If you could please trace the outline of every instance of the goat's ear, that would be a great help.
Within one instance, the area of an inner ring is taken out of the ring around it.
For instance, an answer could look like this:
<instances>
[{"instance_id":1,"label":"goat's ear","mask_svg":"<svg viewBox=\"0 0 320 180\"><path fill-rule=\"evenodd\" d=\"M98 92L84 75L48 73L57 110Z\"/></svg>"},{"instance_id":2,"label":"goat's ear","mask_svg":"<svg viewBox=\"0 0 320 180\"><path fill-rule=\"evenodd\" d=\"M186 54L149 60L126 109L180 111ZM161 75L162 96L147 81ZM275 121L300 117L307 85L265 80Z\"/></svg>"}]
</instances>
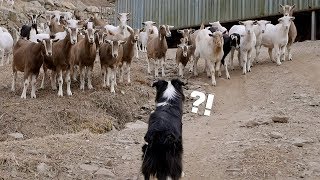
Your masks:
<instances>
[{"instance_id":1,"label":"goat's ear","mask_svg":"<svg viewBox=\"0 0 320 180\"><path fill-rule=\"evenodd\" d=\"M190 29L190 34L191 34L195 32L195 29Z\"/></svg>"},{"instance_id":2,"label":"goat's ear","mask_svg":"<svg viewBox=\"0 0 320 180\"><path fill-rule=\"evenodd\" d=\"M156 22L152 22L152 25L156 25Z\"/></svg>"},{"instance_id":3,"label":"goat's ear","mask_svg":"<svg viewBox=\"0 0 320 180\"><path fill-rule=\"evenodd\" d=\"M241 21L238 22L240 23L238 24L243 25L243 22Z\"/></svg>"},{"instance_id":4,"label":"goat's ear","mask_svg":"<svg viewBox=\"0 0 320 180\"><path fill-rule=\"evenodd\" d=\"M193 45L189 45L189 48L193 48Z\"/></svg>"},{"instance_id":5,"label":"goat's ear","mask_svg":"<svg viewBox=\"0 0 320 180\"><path fill-rule=\"evenodd\" d=\"M210 37L214 37L214 35L210 33L209 35Z\"/></svg>"},{"instance_id":6,"label":"goat's ear","mask_svg":"<svg viewBox=\"0 0 320 180\"><path fill-rule=\"evenodd\" d=\"M296 17L290 17L290 19L292 22L295 18Z\"/></svg>"},{"instance_id":7,"label":"goat's ear","mask_svg":"<svg viewBox=\"0 0 320 180\"><path fill-rule=\"evenodd\" d=\"M280 4L279 4L282 9L284 6Z\"/></svg>"},{"instance_id":8,"label":"goat's ear","mask_svg":"<svg viewBox=\"0 0 320 180\"><path fill-rule=\"evenodd\" d=\"M125 44L127 42L125 41L119 40L120 45L121 44Z\"/></svg>"},{"instance_id":9,"label":"goat's ear","mask_svg":"<svg viewBox=\"0 0 320 180\"><path fill-rule=\"evenodd\" d=\"M145 22L142 22L142 25L145 25Z\"/></svg>"},{"instance_id":10,"label":"goat's ear","mask_svg":"<svg viewBox=\"0 0 320 180\"><path fill-rule=\"evenodd\" d=\"M177 30L177 32L182 34L183 32L183 30Z\"/></svg>"},{"instance_id":11,"label":"goat's ear","mask_svg":"<svg viewBox=\"0 0 320 180\"><path fill-rule=\"evenodd\" d=\"M258 23L258 21L256 19L253 23L253 25L257 25Z\"/></svg>"},{"instance_id":12,"label":"goat's ear","mask_svg":"<svg viewBox=\"0 0 320 180\"><path fill-rule=\"evenodd\" d=\"M174 28L174 26L168 25L169 30L170 29Z\"/></svg>"},{"instance_id":13,"label":"goat's ear","mask_svg":"<svg viewBox=\"0 0 320 180\"><path fill-rule=\"evenodd\" d=\"M56 39L52 40L52 42L58 42L59 40L60 39Z\"/></svg>"},{"instance_id":14,"label":"goat's ear","mask_svg":"<svg viewBox=\"0 0 320 180\"><path fill-rule=\"evenodd\" d=\"M267 24L271 24L271 21L267 21Z\"/></svg>"},{"instance_id":15,"label":"goat's ear","mask_svg":"<svg viewBox=\"0 0 320 180\"><path fill-rule=\"evenodd\" d=\"M180 41L182 44L184 42L184 38L181 38Z\"/></svg>"},{"instance_id":16,"label":"goat's ear","mask_svg":"<svg viewBox=\"0 0 320 180\"><path fill-rule=\"evenodd\" d=\"M127 21L130 21L132 19L128 18L127 17Z\"/></svg>"},{"instance_id":17,"label":"goat's ear","mask_svg":"<svg viewBox=\"0 0 320 180\"><path fill-rule=\"evenodd\" d=\"M294 10L296 6L296 4L294 4L291 8L291 10Z\"/></svg>"},{"instance_id":18,"label":"goat's ear","mask_svg":"<svg viewBox=\"0 0 320 180\"><path fill-rule=\"evenodd\" d=\"M280 18L279 17L278 22L280 22L284 19Z\"/></svg>"},{"instance_id":19,"label":"goat's ear","mask_svg":"<svg viewBox=\"0 0 320 180\"><path fill-rule=\"evenodd\" d=\"M41 40L37 39L37 41L38 43L43 42Z\"/></svg>"}]
</instances>

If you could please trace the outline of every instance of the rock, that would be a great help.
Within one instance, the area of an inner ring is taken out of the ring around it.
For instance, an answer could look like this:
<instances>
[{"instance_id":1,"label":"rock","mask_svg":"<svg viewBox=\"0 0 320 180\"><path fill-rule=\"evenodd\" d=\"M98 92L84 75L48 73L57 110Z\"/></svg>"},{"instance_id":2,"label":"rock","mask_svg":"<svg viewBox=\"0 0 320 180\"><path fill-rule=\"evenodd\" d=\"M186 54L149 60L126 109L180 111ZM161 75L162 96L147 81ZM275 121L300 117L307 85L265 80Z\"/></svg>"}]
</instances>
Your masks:
<instances>
[{"instance_id":1,"label":"rock","mask_svg":"<svg viewBox=\"0 0 320 180\"><path fill-rule=\"evenodd\" d=\"M283 134L282 134L278 132L271 132L269 135L271 138L278 139L283 137Z\"/></svg>"},{"instance_id":2,"label":"rock","mask_svg":"<svg viewBox=\"0 0 320 180\"><path fill-rule=\"evenodd\" d=\"M85 10L89 12L99 12L99 8L95 6L88 6Z\"/></svg>"},{"instance_id":3,"label":"rock","mask_svg":"<svg viewBox=\"0 0 320 180\"><path fill-rule=\"evenodd\" d=\"M252 128L260 125L259 124L258 122L251 120L253 121L248 121L245 125L245 127L250 128Z\"/></svg>"},{"instance_id":4,"label":"rock","mask_svg":"<svg viewBox=\"0 0 320 180\"><path fill-rule=\"evenodd\" d=\"M281 116L273 116L272 119L273 122L276 123L288 123L289 119L289 117L283 116L279 117Z\"/></svg>"},{"instance_id":5,"label":"rock","mask_svg":"<svg viewBox=\"0 0 320 180\"><path fill-rule=\"evenodd\" d=\"M20 133L12 133L8 134L8 135L16 139L23 139L24 135Z\"/></svg>"},{"instance_id":6,"label":"rock","mask_svg":"<svg viewBox=\"0 0 320 180\"><path fill-rule=\"evenodd\" d=\"M94 174L98 175L102 175L106 176L110 178L114 178L115 176L112 172L111 170L105 168L101 168Z\"/></svg>"},{"instance_id":7,"label":"rock","mask_svg":"<svg viewBox=\"0 0 320 180\"><path fill-rule=\"evenodd\" d=\"M77 8L70 2L68 2L64 1L63 3L62 1L62 6L67 8L68 9L72 9L72 10Z\"/></svg>"},{"instance_id":8,"label":"rock","mask_svg":"<svg viewBox=\"0 0 320 180\"><path fill-rule=\"evenodd\" d=\"M315 107L319 107L320 106L320 102L312 101L314 102L310 102L309 105L310 106Z\"/></svg>"},{"instance_id":9,"label":"rock","mask_svg":"<svg viewBox=\"0 0 320 180\"><path fill-rule=\"evenodd\" d=\"M42 6L40 2L38 1L30 1L30 2L32 5L33 6L41 7Z\"/></svg>"},{"instance_id":10,"label":"rock","mask_svg":"<svg viewBox=\"0 0 320 180\"><path fill-rule=\"evenodd\" d=\"M315 142L311 139L305 139L299 138L295 138L292 143L294 145L298 147L302 147L306 144L309 144Z\"/></svg>"},{"instance_id":11,"label":"rock","mask_svg":"<svg viewBox=\"0 0 320 180\"><path fill-rule=\"evenodd\" d=\"M128 123L124 126L126 126L126 128L131 129L147 129L148 125L148 124L139 120L138 120L135 122Z\"/></svg>"},{"instance_id":12,"label":"rock","mask_svg":"<svg viewBox=\"0 0 320 180\"><path fill-rule=\"evenodd\" d=\"M45 5L54 6L54 4L53 0L45 0Z\"/></svg>"},{"instance_id":13,"label":"rock","mask_svg":"<svg viewBox=\"0 0 320 180\"><path fill-rule=\"evenodd\" d=\"M47 175L49 170L49 166L44 163L40 163L37 167L37 170L39 174Z\"/></svg>"},{"instance_id":14,"label":"rock","mask_svg":"<svg viewBox=\"0 0 320 180\"><path fill-rule=\"evenodd\" d=\"M96 171L100 168L98 166L94 165L85 164L81 164L80 167L82 169L88 171L92 171L90 172L95 171Z\"/></svg>"}]
</instances>

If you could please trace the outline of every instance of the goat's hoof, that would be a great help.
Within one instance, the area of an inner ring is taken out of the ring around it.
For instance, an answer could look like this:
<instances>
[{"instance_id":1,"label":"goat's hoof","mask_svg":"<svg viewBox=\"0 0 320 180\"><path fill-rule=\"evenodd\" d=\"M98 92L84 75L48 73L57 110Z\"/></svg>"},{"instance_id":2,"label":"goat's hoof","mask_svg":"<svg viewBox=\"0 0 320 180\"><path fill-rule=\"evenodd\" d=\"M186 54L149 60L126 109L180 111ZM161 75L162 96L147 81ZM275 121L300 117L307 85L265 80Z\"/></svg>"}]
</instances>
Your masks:
<instances>
[{"instance_id":1,"label":"goat's hoof","mask_svg":"<svg viewBox=\"0 0 320 180\"><path fill-rule=\"evenodd\" d=\"M31 95L31 99L36 99L36 95Z\"/></svg>"},{"instance_id":2,"label":"goat's hoof","mask_svg":"<svg viewBox=\"0 0 320 180\"><path fill-rule=\"evenodd\" d=\"M67 94L68 96L72 96L73 95L72 92L68 92Z\"/></svg>"},{"instance_id":3,"label":"goat's hoof","mask_svg":"<svg viewBox=\"0 0 320 180\"><path fill-rule=\"evenodd\" d=\"M11 92L15 92L15 89L11 89Z\"/></svg>"},{"instance_id":4,"label":"goat's hoof","mask_svg":"<svg viewBox=\"0 0 320 180\"><path fill-rule=\"evenodd\" d=\"M88 87L89 90L93 89L93 87L94 86L90 85Z\"/></svg>"},{"instance_id":5,"label":"goat's hoof","mask_svg":"<svg viewBox=\"0 0 320 180\"><path fill-rule=\"evenodd\" d=\"M219 72L218 77L222 77L222 74L220 73Z\"/></svg>"},{"instance_id":6,"label":"goat's hoof","mask_svg":"<svg viewBox=\"0 0 320 180\"><path fill-rule=\"evenodd\" d=\"M228 75L227 78L228 79L230 80L230 75Z\"/></svg>"},{"instance_id":7,"label":"goat's hoof","mask_svg":"<svg viewBox=\"0 0 320 180\"><path fill-rule=\"evenodd\" d=\"M251 69L248 69L248 72L251 72Z\"/></svg>"},{"instance_id":8,"label":"goat's hoof","mask_svg":"<svg viewBox=\"0 0 320 180\"><path fill-rule=\"evenodd\" d=\"M277 62L277 64L279 67L282 63L281 62Z\"/></svg>"},{"instance_id":9,"label":"goat's hoof","mask_svg":"<svg viewBox=\"0 0 320 180\"><path fill-rule=\"evenodd\" d=\"M212 82L212 85L215 86L216 86L216 81Z\"/></svg>"}]
</instances>

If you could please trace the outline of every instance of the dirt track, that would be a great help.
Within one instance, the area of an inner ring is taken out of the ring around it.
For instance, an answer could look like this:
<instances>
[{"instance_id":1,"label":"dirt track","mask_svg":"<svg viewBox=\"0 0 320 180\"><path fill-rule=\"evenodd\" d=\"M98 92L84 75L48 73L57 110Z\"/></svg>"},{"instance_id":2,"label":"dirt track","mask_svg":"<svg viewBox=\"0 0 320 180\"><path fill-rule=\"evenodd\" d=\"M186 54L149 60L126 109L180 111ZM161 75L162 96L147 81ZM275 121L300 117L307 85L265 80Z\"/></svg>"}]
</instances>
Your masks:
<instances>
[{"instance_id":1,"label":"dirt track","mask_svg":"<svg viewBox=\"0 0 320 180\"><path fill-rule=\"evenodd\" d=\"M210 86L210 81L203 72L198 78L187 75L188 84L184 95L189 96L193 89L216 95L212 115L208 117L203 116L204 105L200 107L199 114L191 114L191 107L194 100L188 98L185 104L185 113L183 121L184 163L185 179L299 179L303 177L307 179L320 179L320 173L320 70L320 41L310 42L296 43L293 48L294 58L292 62L285 61L280 67L270 62L265 51L261 55L261 63L253 67L252 72L244 76L239 69L231 72L231 80L226 80L223 72L223 78L217 78L217 87ZM95 69L95 90L82 92L78 90L78 84L73 85L74 97L57 98L56 92L50 91L48 82L45 90L37 91L38 99L19 100L23 83L18 84L16 93L10 93L11 77L10 66L0 67L0 175L0 179L91 179L136 179L141 163L141 150L146 124L139 122L119 131L114 129L110 133L110 121L118 129L123 129L125 122L140 119L147 122L147 116L153 108L154 91L150 86L152 79L145 75L146 67L145 60L135 61L133 78L134 82L132 86L118 85L115 97L100 86L100 77L99 68ZM168 57L167 74L171 77L175 77L174 50L169 50ZM271 118L275 116L288 117L289 123L272 123ZM7 135L13 132L23 133L25 139L14 141ZM304 147L296 147L300 143ZM23 76L20 73L19 82ZM199 69L203 69L202 63Z\"/></svg>"}]
</instances>

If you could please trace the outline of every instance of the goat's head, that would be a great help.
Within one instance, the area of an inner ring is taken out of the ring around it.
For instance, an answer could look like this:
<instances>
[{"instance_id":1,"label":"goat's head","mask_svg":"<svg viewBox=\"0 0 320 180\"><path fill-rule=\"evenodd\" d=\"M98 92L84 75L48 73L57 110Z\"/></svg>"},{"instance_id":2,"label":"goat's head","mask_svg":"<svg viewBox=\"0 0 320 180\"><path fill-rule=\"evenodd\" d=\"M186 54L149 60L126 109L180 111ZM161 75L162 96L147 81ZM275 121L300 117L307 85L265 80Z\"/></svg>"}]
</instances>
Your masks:
<instances>
[{"instance_id":1,"label":"goat's head","mask_svg":"<svg viewBox=\"0 0 320 180\"><path fill-rule=\"evenodd\" d=\"M165 25L161 25L160 28L160 30L159 31L161 36L171 37L171 33L170 28L173 28L174 26Z\"/></svg>"},{"instance_id":2,"label":"goat's head","mask_svg":"<svg viewBox=\"0 0 320 180\"><path fill-rule=\"evenodd\" d=\"M146 22L142 22L143 27L144 25L144 30L148 33L149 33L151 29L152 29L155 24L156 26L156 23L152 21L144 21Z\"/></svg>"},{"instance_id":3,"label":"goat's head","mask_svg":"<svg viewBox=\"0 0 320 180\"><path fill-rule=\"evenodd\" d=\"M185 38L187 42L189 42L191 38L190 39L190 35L196 30L192 29L184 29L182 30L177 30L178 33L182 34L183 38Z\"/></svg>"},{"instance_id":4,"label":"goat's head","mask_svg":"<svg viewBox=\"0 0 320 180\"><path fill-rule=\"evenodd\" d=\"M248 34L252 32L253 32L253 25L256 25L257 23L256 19L255 21L251 20L246 20L248 21L239 21L240 26L241 25L244 25L245 27L245 29Z\"/></svg>"},{"instance_id":5,"label":"goat's head","mask_svg":"<svg viewBox=\"0 0 320 180\"><path fill-rule=\"evenodd\" d=\"M105 42L109 44L111 47L112 53L112 57L114 58L118 58L119 54L119 49L121 48L122 44L126 43L124 42L126 41L118 40L113 40L115 41L111 40L107 40L106 38Z\"/></svg>"},{"instance_id":6,"label":"goat's head","mask_svg":"<svg viewBox=\"0 0 320 180\"><path fill-rule=\"evenodd\" d=\"M291 23L295 18L296 17L288 16L284 16L278 19L279 23L283 25L284 26L286 30L288 30L291 24Z\"/></svg>"},{"instance_id":7,"label":"goat's head","mask_svg":"<svg viewBox=\"0 0 320 180\"><path fill-rule=\"evenodd\" d=\"M213 38L214 45L217 47L222 48L223 46L224 41L222 32L218 30L218 31L215 32L211 34L208 35Z\"/></svg>"},{"instance_id":8,"label":"goat's head","mask_svg":"<svg viewBox=\"0 0 320 180\"><path fill-rule=\"evenodd\" d=\"M77 39L79 32L79 28L69 27L64 27L66 32L67 32L67 37L68 35L70 39L70 43L72 44L76 44L77 43Z\"/></svg>"},{"instance_id":9,"label":"goat's head","mask_svg":"<svg viewBox=\"0 0 320 180\"><path fill-rule=\"evenodd\" d=\"M129 18L130 13L118 13L118 19L120 22L120 27L122 27L124 29L127 25L127 21L131 20Z\"/></svg>"},{"instance_id":10,"label":"goat's head","mask_svg":"<svg viewBox=\"0 0 320 180\"><path fill-rule=\"evenodd\" d=\"M239 34L235 33L234 33L230 35L231 41L230 43L232 47L236 47L234 48L238 49L240 48L240 38L241 38Z\"/></svg>"},{"instance_id":11,"label":"goat's head","mask_svg":"<svg viewBox=\"0 0 320 180\"><path fill-rule=\"evenodd\" d=\"M71 19L70 19L66 21L68 26L69 27L73 28L77 28L78 26L79 20Z\"/></svg>"},{"instance_id":12,"label":"goat's head","mask_svg":"<svg viewBox=\"0 0 320 180\"><path fill-rule=\"evenodd\" d=\"M177 45L179 46L177 47L182 49L182 53L184 57L187 57L188 55L189 49L192 48L192 45L188 45L187 42L186 38L181 38L180 40L181 44Z\"/></svg>"},{"instance_id":13,"label":"goat's head","mask_svg":"<svg viewBox=\"0 0 320 180\"><path fill-rule=\"evenodd\" d=\"M271 24L271 21L262 20L258 20L260 21L257 21L257 25L258 25L261 32L264 33L266 29L266 25L269 24Z\"/></svg>"},{"instance_id":14,"label":"goat's head","mask_svg":"<svg viewBox=\"0 0 320 180\"><path fill-rule=\"evenodd\" d=\"M98 28L96 32L95 30L95 37L96 35L95 39L96 37L96 41L100 46L103 42L104 37L106 30L105 29L103 30L99 28Z\"/></svg>"},{"instance_id":15,"label":"goat's head","mask_svg":"<svg viewBox=\"0 0 320 180\"><path fill-rule=\"evenodd\" d=\"M139 33L140 33L139 29L134 29L133 34L133 38L136 43L139 39Z\"/></svg>"},{"instance_id":16,"label":"goat's head","mask_svg":"<svg viewBox=\"0 0 320 180\"><path fill-rule=\"evenodd\" d=\"M46 14L52 15L52 17L56 23L60 25L60 21L61 13L60 11L46 11Z\"/></svg>"},{"instance_id":17,"label":"goat's head","mask_svg":"<svg viewBox=\"0 0 320 180\"><path fill-rule=\"evenodd\" d=\"M292 16L293 14L293 12L295 8L295 4L292 6L288 5L284 5L284 6L280 4L280 7L282 11L284 16Z\"/></svg>"},{"instance_id":18,"label":"goat's head","mask_svg":"<svg viewBox=\"0 0 320 180\"><path fill-rule=\"evenodd\" d=\"M59 41L59 39L55 39L54 41L54 36L51 36L50 39L45 39L41 40L37 39L38 44L39 43L42 43L42 51L44 51L46 56L52 57L50 56L52 56L52 52L53 42L55 42Z\"/></svg>"},{"instance_id":19,"label":"goat's head","mask_svg":"<svg viewBox=\"0 0 320 180\"><path fill-rule=\"evenodd\" d=\"M220 21L216 21L216 22L209 23L212 27L216 28L220 31L224 33L222 34L228 34L228 33L227 29L220 24Z\"/></svg>"},{"instance_id":20,"label":"goat's head","mask_svg":"<svg viewBox=\"0 0 320 180\"><path fill-rule=\"evenodd\" d=\"M27 14L27 15L30 20L32 24L37 24L37 19L41 16L40 12L39 14Z\"/></svg>"},{"instance_id":21,"label":"goat's head","mask_svg":"<svg viewBox=\"0 0 320 180\"><path fill-rule=\"evenodd\" d=\"M85 34L89 41L89 43L93 44L95 41L94 39L95 29L90 29L92 28L84 30Z\"/></svg>"}]
</instances>

